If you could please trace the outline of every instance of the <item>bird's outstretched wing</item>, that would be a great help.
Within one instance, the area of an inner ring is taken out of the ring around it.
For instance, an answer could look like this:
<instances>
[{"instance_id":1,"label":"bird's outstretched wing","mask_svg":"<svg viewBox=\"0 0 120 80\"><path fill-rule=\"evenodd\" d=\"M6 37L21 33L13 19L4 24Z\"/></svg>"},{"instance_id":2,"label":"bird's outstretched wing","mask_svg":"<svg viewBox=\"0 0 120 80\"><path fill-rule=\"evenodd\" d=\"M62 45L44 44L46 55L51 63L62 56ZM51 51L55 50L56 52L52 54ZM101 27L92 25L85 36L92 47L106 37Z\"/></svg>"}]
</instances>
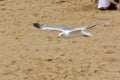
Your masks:
<instances>
[{"instance_id":1,"label":"bird's outstretched wing","mask_svg":"<svg viewBox=\"0 0 120 80\"><path fill-rule=\"evenodd\" d=\"M84 30L92 28L97 26L98 25L94 25L92 26L84 26L72 29L70 33L71 36L78 36L82 35L87 37L94 36L90 33L85 31Z\"/></svg>"},{"instance_id":2,"label":"bird's outstretched wing","mask_svg":"<svg viewBox=\"0 0 120 80\"><path fill-rule=\"evenodd\" d=\"M91 26L81 26L73 29L73 32L75 30L79 30L83 31L84 30L96 27L98 25L95 25Z\"/></svg>"},{"instance_id":3,"label":"bird's outstretched wing","mask_svg":"<svg viewBox=\"0 0 120 80\"><path fill-rule=\"evenodd\" d=\"M91 33L81 30L73 30L68 34L74 37L81 36L81 35L84 36L88 37L93 36Z\"/></svg>"},{"instance_id":4,"label":"bird's outstretched wing","mask_svg":"<svg viewBox=\"0 0 120 80\"><path fill-rule=\"evenodd\" d=\"M44 24L34 23L33 26L40 29L45 30L57 30L62 31L71 30L71 28L60 26L55 26L57 27L50 26L46 24Z\"/></svg>"}]
</instances>

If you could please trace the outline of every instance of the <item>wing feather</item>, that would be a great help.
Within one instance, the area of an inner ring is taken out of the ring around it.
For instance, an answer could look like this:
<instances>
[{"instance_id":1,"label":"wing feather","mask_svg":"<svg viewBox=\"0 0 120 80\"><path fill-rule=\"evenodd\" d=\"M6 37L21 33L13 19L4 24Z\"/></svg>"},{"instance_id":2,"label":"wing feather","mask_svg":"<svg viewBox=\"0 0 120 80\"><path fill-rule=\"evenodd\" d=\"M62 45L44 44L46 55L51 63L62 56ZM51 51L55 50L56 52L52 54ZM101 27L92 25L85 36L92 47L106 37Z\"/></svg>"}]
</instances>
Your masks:
<instances>
[{"instance_id":1,"label":"wing feather","mask_svg":"<svg viewBox=\"0 0 120 80\"><path fill-rule=\"evenodd\" d=\"M72 29L67 27L61 26L55 26L57 27L50 26L46 24L44 24L34 23L33 26L40 29L45 30L56 30L63 31L68 30L72 30Z\"/></svg>"},{"instance_id":2,"label":"wing feather","mask_svg":"<svg viewBox=\"0 0 120 80\"><path fill-rule=\"evenodd\" d=\"M72 30L69 34L74 37L76 37L81 35L89 37L89 36L93 36L91 33L80 30Z\"/></svg>"},{"instance_id":3,"label":"wing feather","mask_svg":"<svg viewBox=\"0 0 120 80\"><path fill-rule=\"evenodd\" d=\"M98 25L94 25L92 26L81 26L74 29L72 30L84 30L96 27Z\"/></svg>"}]
</instances>

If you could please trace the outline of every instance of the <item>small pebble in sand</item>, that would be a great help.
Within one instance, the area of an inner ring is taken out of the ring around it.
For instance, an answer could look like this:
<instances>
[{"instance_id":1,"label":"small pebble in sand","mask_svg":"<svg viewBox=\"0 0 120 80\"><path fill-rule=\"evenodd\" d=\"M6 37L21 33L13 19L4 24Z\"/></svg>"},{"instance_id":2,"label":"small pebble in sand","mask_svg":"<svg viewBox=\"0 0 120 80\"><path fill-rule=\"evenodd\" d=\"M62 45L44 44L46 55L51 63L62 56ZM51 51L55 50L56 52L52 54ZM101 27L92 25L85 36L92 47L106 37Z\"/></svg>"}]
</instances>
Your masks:
<instances>
[{"instance_id":1,"label":"small pebble in sand","mask_svg":"<svg viewBox=\"0 0 120 80\"><path fill-rule=\"evenodd\" d=\"M45 59L45 61L52 61L54 59Z\"/></svg>"},{"instance_id":2,"label":"small pebble in sand","mask_svg":"<svg viewBox=\"0 0 120 80\"><path fill-rule=\"evenodd\" d=\"M107 20L104 24L104 26L110 26L110 22L108 21Z\"/></svg>"}]
</instances>

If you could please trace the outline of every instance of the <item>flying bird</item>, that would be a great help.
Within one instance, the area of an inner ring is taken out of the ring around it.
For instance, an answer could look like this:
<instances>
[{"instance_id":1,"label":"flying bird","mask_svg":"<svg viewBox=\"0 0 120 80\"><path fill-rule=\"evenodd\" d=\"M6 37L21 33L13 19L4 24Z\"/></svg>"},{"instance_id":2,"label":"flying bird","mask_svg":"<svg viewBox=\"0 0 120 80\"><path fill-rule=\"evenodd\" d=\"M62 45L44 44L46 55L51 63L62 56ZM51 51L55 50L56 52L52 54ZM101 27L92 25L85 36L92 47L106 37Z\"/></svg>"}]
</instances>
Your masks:
<instances>
[{"instance_id":1,"label":"flying bird","mask_svg":"<svg viewBox=\"0 0 120 80\"><path fill-rule=\"evenodd\" d=\"M90 29L96 27L96 25L90 26L82 26L72 29L74 28L70 28L62 26L55 26L57 27L50 26L46 24L44 24L34 23L33 26L39 29L44 30L57 30L61 32L58 34L59 39L60 38L69 38L78 37L82 35L83 36L89 37L94 35L91 34L91 33L85 31L86 29Z\"/></svg>"}]
</instances>

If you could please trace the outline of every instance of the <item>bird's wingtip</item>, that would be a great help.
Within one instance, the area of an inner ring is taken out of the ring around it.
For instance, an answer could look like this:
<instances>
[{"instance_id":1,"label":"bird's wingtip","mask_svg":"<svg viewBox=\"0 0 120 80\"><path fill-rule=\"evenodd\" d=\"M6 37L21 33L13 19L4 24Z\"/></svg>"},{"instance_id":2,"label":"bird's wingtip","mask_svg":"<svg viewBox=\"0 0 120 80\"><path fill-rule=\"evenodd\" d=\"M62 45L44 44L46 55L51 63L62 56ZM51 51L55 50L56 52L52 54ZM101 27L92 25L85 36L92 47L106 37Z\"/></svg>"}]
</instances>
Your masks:
<instances>
[{"instance_id":1,"label":"bird's wingtip","mask_svg":"<svg viewBox=\"0 0 120 80\"><path fill-rule=\"evenodd\" d=\"M37 28L41 28L40 27L39 23L33 23L33 26Z\"/></svg>"}]
</instances>

